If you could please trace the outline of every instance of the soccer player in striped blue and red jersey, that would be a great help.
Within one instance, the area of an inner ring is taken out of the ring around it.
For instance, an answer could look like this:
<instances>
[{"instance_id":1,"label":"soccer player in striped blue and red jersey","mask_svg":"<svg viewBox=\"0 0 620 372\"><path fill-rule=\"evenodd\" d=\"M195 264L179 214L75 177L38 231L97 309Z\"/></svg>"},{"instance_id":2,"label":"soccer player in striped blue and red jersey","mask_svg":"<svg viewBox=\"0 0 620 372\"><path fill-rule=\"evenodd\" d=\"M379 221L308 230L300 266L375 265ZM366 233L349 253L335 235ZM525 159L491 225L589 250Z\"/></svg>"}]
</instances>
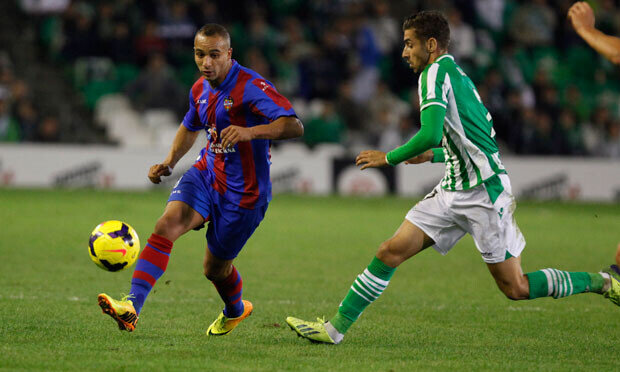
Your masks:
<instances>
[{"instance_id":1,"label":"soccer player in striped blue and red jersey","mask_svg":"<svg viewBox=\"0 0 620 372\"><path fill-rule=\"evenodd\" d=\"M229 33L222 25L207 24L196 33L194 44L194 58L202 77L195 82L189 93L189 109L178 130L168 155L164 161L151 167L148 176L153 183L160 183L163 176L169 176L177 163L192 146L201 130L207 131L207 143L196 162L179 180L172 191L165 209L139 258L132 278L130 295L118 301L105 294L98 295L98 302L103 311L115 319L121 330L133 331L145 300L155 283L165 272L174 241L191 229L199 229L208 221L206 234L207 246L203 266L205 275L214 285L224 303L224 309L206 331L208 335L226 335L252 312L253 306L250 302L242 299L242 279L233 261L262 220L271 197L271 185L269 173L271 140L295 138L303 135L303 127L289 101L277 92L273 85L258 74L233 60Z\"/></svg>"}]
</instances>

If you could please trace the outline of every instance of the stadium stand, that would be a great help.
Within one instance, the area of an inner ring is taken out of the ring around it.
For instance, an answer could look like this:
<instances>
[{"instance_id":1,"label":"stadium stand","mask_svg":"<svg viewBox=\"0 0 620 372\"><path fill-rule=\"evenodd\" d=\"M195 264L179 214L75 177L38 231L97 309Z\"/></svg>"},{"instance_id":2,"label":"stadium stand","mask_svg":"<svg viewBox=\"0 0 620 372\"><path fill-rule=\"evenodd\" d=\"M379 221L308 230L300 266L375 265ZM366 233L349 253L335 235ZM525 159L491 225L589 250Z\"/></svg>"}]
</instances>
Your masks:
<instances>
[{"instance_id":1,"label":"stadium stand","mask_svg":"<svg viewBox=\"0 0 620 372\"><path fill-rule=\"evenodd\" d=\"M617 69L597 55L571 30L565 18L571 0L494 0L300 1L205 1L199 0L49 1L56 6L45 9L33 8L30 0L1 2L1 53L0 108L11 125L0 124L1 141L44 141L112 143L167 146L170 128L176 127L185 110L187 91L197 76L191 55L192 37L196 29L206 22L222 23L231 31L234 58L273 81L284 94L292 98L306 126L305 144L312 147L322 143L343 144L348 148L371 146L386 148L406 141L418 129L416 78L401 61L401 17L421 9L440 9L448 15L452 30L451 52L475 82L484 101L494 117L495 128L504 153L620 157L620 75ZM598 25L607 33L620 34L616 1L594 1ZM151 83L163 89L147 97L135 94ZM45 120L49 135L42 135ZM169 92L163 100L162 91Z\"/></svg>"}]
</instances>

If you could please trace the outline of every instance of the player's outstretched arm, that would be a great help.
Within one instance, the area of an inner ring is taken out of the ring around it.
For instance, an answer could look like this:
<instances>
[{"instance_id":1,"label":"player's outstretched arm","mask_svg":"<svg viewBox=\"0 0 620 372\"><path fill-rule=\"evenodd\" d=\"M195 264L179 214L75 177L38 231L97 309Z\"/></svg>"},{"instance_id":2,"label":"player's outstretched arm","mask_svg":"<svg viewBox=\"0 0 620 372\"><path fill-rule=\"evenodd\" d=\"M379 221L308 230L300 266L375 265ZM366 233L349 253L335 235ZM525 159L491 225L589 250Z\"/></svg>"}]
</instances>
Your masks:
<instances>
[{"instance_id":1,"label":"player's outstretched arm","mask_svg":"<svg viewBox=\"0 0 620 372\"><path fill-rule=\"evenodd\" d=\"M152 182L157 184L161 182L161 177L170 175L174 167L177 163L189 150L193 145L198 135L198 131L189 131L182 123L176 133L172 146L167 156L163 163L153 165L149 170L148 177Z\"/></svg>"},{"instance_id":2,"label":"player's outstretched arm","mask_svg":"<svg viewBox=\"0 0 620 372\"><path fill-rule=\"evenodd\" d=\"M220 134L222 147L227 148L233 146L237 143L258 139L265 139L278 140L294 138L302 136L304 131L302 122L297 118L293 116L282 116L268 124L251 127L243 127L231 125L224 129Z\"/></svg>"},{"instance_id":3,"label":"player's outstretched arm","mask_svg":"<svg viewBox=\"0 0 620 372\"><path fill-rule=\"evenodd\" d=\"M446 109L439 105L430 105L421 112L421 120L422 124L419 132L405 144L387 153L375 150L370 150L362 151L356 158L356 165L361 166L360 171L370 167L380 167L388 165L396 165L402 162L406 162L409 164L417 164L434 160L434 153L432 148L438 144L442 137L443 124L445 116Z\"/></svg>"},{"instance_id":4,"label":"player's outstretched arm","mask_svg":"<svg viewBox=\"0 0 620 372\"><path fill-rule=\"evenodd\" d=\"M595 19L593 10L587 2L577 2L571 6L567 16L576 32L594 49L614 64L620 64L620 38L607 35L603 33L595 28Z\"/></svg>"}]
</instances>

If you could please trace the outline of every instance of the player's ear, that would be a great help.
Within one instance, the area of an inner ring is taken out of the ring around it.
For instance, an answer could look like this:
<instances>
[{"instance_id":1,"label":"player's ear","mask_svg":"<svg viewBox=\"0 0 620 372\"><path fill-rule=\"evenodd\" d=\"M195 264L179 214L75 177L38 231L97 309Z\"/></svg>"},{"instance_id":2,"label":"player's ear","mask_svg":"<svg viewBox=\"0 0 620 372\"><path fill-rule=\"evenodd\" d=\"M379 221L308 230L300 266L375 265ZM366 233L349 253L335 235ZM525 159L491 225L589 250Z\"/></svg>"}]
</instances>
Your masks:
<instances>
[{"instance_id":1,"label":"player's ear","mask_svg":"<svg viewBox=\"0 0 620 372\"><path fill-rule=\"evenodd\" d=\"M432 53L436 51L437 49L437 41L435 38L431 37L427 39L426 44L427 51L428 53Z\"/></svg>"},{"instance_id":2,"label":"player's ear","mask_svg":"<svg viewBox=\"0 0 620 372\"><path fill-rule=\"evenodd\" d=\"M233 48L231 48L233 47L229 48L227 54L228 54L228 58L231 59L232 57Z\"/></svg>"}]
</instances>

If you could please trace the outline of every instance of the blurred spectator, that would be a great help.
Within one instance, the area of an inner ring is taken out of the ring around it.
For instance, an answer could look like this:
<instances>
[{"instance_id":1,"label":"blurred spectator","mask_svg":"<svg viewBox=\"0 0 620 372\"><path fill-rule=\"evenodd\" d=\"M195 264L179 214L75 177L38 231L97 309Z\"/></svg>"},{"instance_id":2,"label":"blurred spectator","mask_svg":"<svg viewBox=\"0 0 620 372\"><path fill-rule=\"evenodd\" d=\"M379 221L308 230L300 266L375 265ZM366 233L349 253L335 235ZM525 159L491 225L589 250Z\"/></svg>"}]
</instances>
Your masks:
<instances>
[{"instance_id":1,"label":"blurred spectator","mask_svg":"<svg viewBox=\"0 0 620 372\"><path fill-rule=\"evenodd\" d=\"M64 11L69 5L71 1L69 0L19 0L22 7L26 12L31 13L39 14L44 13L58 13Z\"/></svg>"},{"instance_id":2,"label":"blurred spectator","mask_svg":"<svg viewBox=\"0 0 620 372\"><path fill-rule=\"evenodd\" d=\"M65 15L64 30L66 42L62 51L63 56L69 60L73 60L79 57L100 55L102 51L96 49L99 39L97 31L93 25L94 12L91 6L81 2L76 3L72 3Z\"/></svg>"},{"instance_id":3,"label":"blurred spectator","mask_svg":"<svg viewBox=\"0 0 620 372\"><path fill-rule=\"evenodd\" d=\"M182 115L185 108L187 96L185 91L174 78L172 72L167 63L164 55L160 54L153 54L149 59L146 70L141 73L136 80L129 84L127 88L127 93L132 102L138 110L155 109L168 109Z\"/></svg>"},{"instance_id":4,"label":"blurred spectator","mask_svg":"<svg viewBox=\"0 0 620 372\"><path fill-rule=\"evenodd\" d=\"M247 52L245 57L246 65L258 73L266 79L270 81L272 74L270 70L270 65L264 55L261 49L257 47L251 47Z\"/></svg>"},{"instance_id":5,"label":"blurred spectator","mask_svg":"<svg viewBox=\"0 0 620 372\"><path fill-rule=\"evenodd\" d=\"M290 51L290 58L296 63L310 56L315 48L315 45L308 41L304 27L304 26L297 17L287 17L283 23L283 34L282 32L283 42Z\"/></svg>"},{"instance_id":6,"label":"blurred spectator","mask_svg":"<svg viewBox=\"0 0 620 372\"><path fill-rule=\"evenodd\" d=\"M486 89L486 94L480 93L483 98L483 101L488 110L493 114L501 112L505 106L504 98L506 95L506 87L500 73L497 69L491 69L486 74L481 88Z\"/></svg>"},{"instance_id":7,"label":"blurred spectator","mask_svg":"<svg viewBox=\"0 0 620 372\"><path fill-rule=\"evenodd\" d=\"M360 103L365 103L374 95L379 79L379 63L381 54L377 44L375 35L371 26L364 12L361 12L355 20L353 27L353 39L354 47L357 52L357 68L352 79L353 89L353 96L356 101Z\"/></svg>"},{"instance_id":8,"label":"blurred spectator","mask_svg":"<svg viewBox=\"0 0 620 372\"><path fill-rule=\"evenodd\" d=\"M155 54L165 54L166 50L166 41L158 35L157 30L158 24L154 21L147 21L145 24L141 35L136 38L135 45L135 49L137 53L138 60L142 63L145 63L150 55Z\"/></svg>"},{"instance_id":9,"label":"blurred spectator","mask_svg":"<svg viewBox=\"0 0 620 372\"><path fill-rule=\"evenodd\" d=\"M405 102L389 90L387 84L380 82L375 94L372 98L368 105L370 117L371 120L367 129L366 130L376 138L380 137L383 127L378 123L385 122L384 112L389 112L394 118L390 120L394 123L398 123L401 117L409 116L408 115L412 108Z\"/></svg>"},{"instance_id":10,"label":"blurred spectator","mask_svg":"<svg viewBox=\"0 0 620 372\"><path fill-rule=\"evenodd\" d=\"M21 135L19 127L19 123L12 117L10 113L9 98L9 93L7 89L0 86L0 142L19 142L21 138Z\"/></svg>"},{"instance_id":11,"label":"blurred spectator","mask_svg":"<svg viewBox=\"0 0 620 372\"><path fill-rule=\"evenodd\" d=\"M275 60L278 46L283 43L283 39L280 35L267 21L263 13L261 12L255 12L250 20L247 30L247 34L245 36L246 40L245 42L249 44L251 48L255 48L259 49L262 55L272 62Z\"/></svg>"},{"instance_id":12,"label":"blurred spectator","mask_svg":"<svg viewBox=\"0 0 620 372\"><path fill-rule=\"evenodd\" d=\"M100 2L97 6L96 16L95 21L95 28L99 39L104 43L108 42L115 34L115 19L114 21L115 10L113 4L110 2Z\"/></svg>"},{"instance_id":13,"label":"blurred spectator","mask_svg":"<svg viewBox=\"0 0 620 372\"><path fill-rule=\"evenodd\" d=\"M579 122L586 122L590 117L592 111L590 106L586 100L584 100L582 95L576 85L572 84L565 89L564 94L565 95L564 102L564 106L572 109L576 114Z\"/></svg>"},{"instance_id":14,"label":"blurred spectator","mask_svg":"<svg viewBox=\"0 0 620 372\"><path fill-rule=\"evenodd\" d=\"M115 63L133 63L135 60L135 52L132 38L131 38L129 26L127 22L123 20L119 20L113 24L112 34L107 42L107 54Z\"/></svg>"},{"instance_id":15,"label":"blurred spectator","mask_svg":"<svg viewBox=\"0 0 620 372\"><path fill-rule=\"evenodd\" d=\"M501 32L504 26L504 22L505 0L475 0L475 5L476 13L478 16L482 25L490 29L495 32Z\"/></svg>"},{"instance_id":16,"label":"blurred spectator","mask_svg":"<svg viewBox=\"0 0 620 372\"><path fill-rule=\"evenodd\" d=\"M601 147L601 154L604 156L613 158L620 159L620 122L616 120L608 125L607 129L607 133Z\"/></svg>"},{"instance_id":17,"label":"blurred spectator","mask_svg":"<svg viewBox=\"0 0 620 372\"><path fill-rule=\"evenodd\" d=\"M516 40L527 47L552 45L554 33L557 22L552 8L548 5L546 0L529 0L524 3L520 4L514 13L510 26L510 34Z\"/></svg>"},{"instance_id":18,"label":"blurred spectator","mask_svg":"<svg viewBox=\"0 0 620 372\"><path fill-rule=\"evenodd\" d=\"M314 49L314 53L300 62L300 95L306 99L319 98L331 99L335 97L336 93L333 87L337 87L341 80L348 79L347 68L348 60L347 46L346 41L339 38L337 33L329 29L322 34L322 47Z\"/></svg>"},{"instance_id":19,"label":"blurred spectator","mask_svg":"<svg viewBox=\"0 0 620 372\"><path fill-rule=\"evenodd\" d=\"M344 138L344 125L341 118L335 109L334 104L330 101L325 101L321 106L319 114L305 123L303 140L308 146L313 146L320 143L341 143Z\"/></svg>"},{"instance_id":20,"label":"blurred spectator","mask_svg":"<svg viewBox=\"0 0 620 372\"><path fill-rule=\"evenodd\" d=\"M390 3L385 0L380 0L372 2L374 13L371 19L369 20L369 24L375 39L376 46L381 55L385 56L390 54L395 47L399 47L400 41L402 39L400 26L398 22L390 13Z\"/></svg>"},{"instance_id":21,"label":"blurred spectator","mask_svg":"<svg viewBox=\"0 0 620 372\"><path fill-rule=\"evenodd\" d=\"M43 142L52 143L60 141L60 126L58 120L55 116L47 116L42 120L37 132L35 139L38 142Z\"/></svg>"},{"instance_id":22,"label":"blurred spectator","mask_svg":"<svg viewBox=\"0 0 620 372\"><path fill-rule=\"evenodd\" d=\"M560 140L560 153L564 155L585 155L585 148L583 142L583 136L580 125L577 123L576 116L570 109L563 109L560 114L558 119Z\"/></svg>"},{"instance_id":23,"label":"blurred spectator","mask_svg":"<svg viewBox=\"0 0 620 372\"><path fill-rule=\"evenodd\" d=\"M590 122L585 124L584 131L584 143L588 152L588 153L600 156L604 155L603 145L605 141L605 137L607 134L607 129L611 124L612 120L610 110L603 106L599 106L594 110Z\"/></svg>"},{"instance_id":24,"label":"blurred spectator","mask_svg":"<svg viewBox=\"0 0 620 372\"><path fill-rule=\"evenodd\" d=\"M367 130L368 123L367 122L369 113L368 112L367 106L358 104L353 98L352 86L350 81L344 81L339 85L338 98L336 102L336 106L341 114L347 130L364 133L364 135L368 135Z\"/></svg>"},{"instance_id":25,"label":"blurred spectator","mask_svg":"<svg viewBox=\"0 0 620 372\"><path fill-rule=\"evenodd\" d=\"M378 141L377 148L382 151L387 152L406 143L415 133L413 126L410 120L407 116L398 116L386 109L384 109L379 114L377 122L374 124L381 129Z\"/></svg>"},{"instance_id":26,"label":"blurred spectator","mask_svg":"<svg viewBox=\"0 0 620 372\"><path fill-rule=\"evenodd\" d=\"M185 1L175 0L170 3L160 2L160 6L158 9L160 23L157 34L167 41L167 56L174 65L184 64L187 51L191 50L195 33L197 29L188 13L188 6Z\"/></svg>"},{"instance_id":27,"label":"blurred spectator","mask_svg":"<svg viewBox=\"0 0 620 372\"><path fill-rule=\"evenodd\" d=\"M503 139L513 151L522 151L522 147L524 127L526 122L523 114L526 109L522 102L521 93L517 90L511 90L507 93L506 104L504 109L497 113L493 113L492 115L496 132L499 139Z\"/></svg>"},{"instance_id":28,"label":"blurred spectator","mask_svg":"<svg viewBox=\"0 0 620 372\"><path fill-rule=\"evenodd\" d=\"M159 30L159 35L166 39L182 41L192 40L196 31L196 27L189 16L187 4L185 1L175 0L171 4L163 2L160 2L159 13L159 18L161 22Z\"/></svg>"},{"instance_id":29,"label":"blurred spectator","mask_svg":"<svg viewBox=\"0 0 620 372\"><path fill-rule=\"evenodd\" d=\"M297 67L297 63L293 55L293 51L290 47L286 46L281 48L278 54L278 59L275 65L275 78L272 80L278 88L278 90L286 96L296 96L299 90L299 71Z\"/></svg>"},{"instance_id":30,"label":"blurred spectator","mask_svg":"<svg viewBox=\"0 0 620 372\"><path fill-rule=\"evenodd\" d=\"M530 135L523 144L523 153L528 154L551 155L559 153L559 142L553 132L553 124L550 115L544 112L534 111L534 117L528 117L529 120L533 120L533 128L528 129L532 131ZM532 125L531 121L527 125Z\"/></svg>"},{"instance_id":31,"label":"blurred spectator","mask_svg":"<svg viewBox=\"0 0 620 372\"><path fill-rule=\"evenodd\" d=\"M469 65L473 62L474 54L476 49L475 34L473 28L469 25L462 21L462 17L460 11L454 8L449 11L448 18L450 26L450 34L451 38L449 48L451 53L459 64L463 63Z\"/></svg>"},{"instance_id":32,"label":"blurred spectator","mask_svg":"<svg viewBox=\"0 0 620 372\"><path fill-rule=\"evenodd\" d=\"M21 140L29 142L36 141L37 137L36 136L39 124L37 111L30 100L22 100L17 103L16 114L14 115L15 119L19 125L21 134Z\"/></svg>"},{"instance_id":33,"label":"blurred spectator","mask_svg":"<svg viewBox=\"0 0 620 372\"><path fill-rule=\"evenodd\" d=\"M556 87L550 85L544 88L541 93L539 98L537 104L538 109L545 112L554 118L558 118L560 109L559 103L559 99Z\"/></svg>"},{"instance_id":34,"label":"blurred spectator","mask_svg":"<svg viewBox=\"0 0 620 372\"><path fill-rule=\"evenodd\" d=\"M206 24L211 23L221 23L221 18L216 1L210 1L200 1L199 10L192 13L191 15L194 19L195 23L199 28Z\"/></svg>"}]
</instances>

